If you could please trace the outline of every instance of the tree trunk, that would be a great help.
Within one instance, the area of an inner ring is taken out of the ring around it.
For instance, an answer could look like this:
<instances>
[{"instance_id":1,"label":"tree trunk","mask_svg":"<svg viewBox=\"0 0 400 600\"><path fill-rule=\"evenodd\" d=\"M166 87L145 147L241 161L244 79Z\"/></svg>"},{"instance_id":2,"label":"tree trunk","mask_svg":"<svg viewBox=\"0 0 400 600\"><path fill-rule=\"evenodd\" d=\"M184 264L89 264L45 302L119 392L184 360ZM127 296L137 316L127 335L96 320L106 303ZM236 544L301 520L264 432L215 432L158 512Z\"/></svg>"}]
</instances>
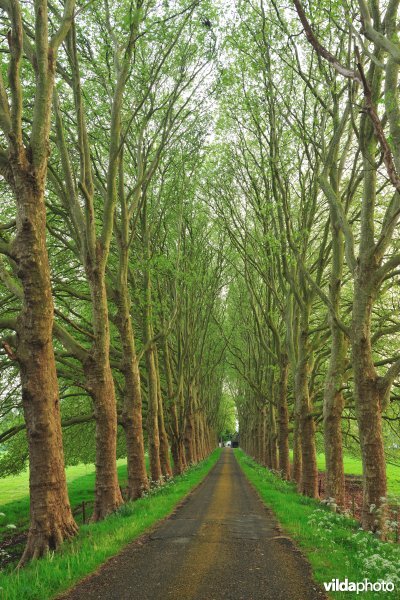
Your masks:
<instances>
[{"instance_id":1,"label":"tree trunk","mask_svg":"<svg viewBox=\"0 0 400 600\"><path fill-rule=\"evenodd\" d=\"M97 259L95 268L87 269L91 292L93 311L93 326L94 340L89 357L83 365L88 389L89 389L93 400L96 424L96 472L95 503L92 521L99 521L117 509L123 503L118 481L116 461L117 418L115 387L109 359L110 341L108 310L104 270L100 268Z\"/></svg>"},{"instance_id":2,"label":"tree trunk","mask_svg":"<svg viewBox=\"0 0 400 600\"><path fill-rule=\"evenodd\" d=\"M296 401L300 423L302 466L302 475L300 488L302 493L314 498L318 497L318 475L316 458L315 437L315 425L312 413L311 401L309 394L309 372L310 350L308 336L308 307L304 307L301 311L301 319L299 341L298 357L295 386L296 392Z\"/></svg>"},{"instance_id":3,"label":"tree trunk","mask_svg":"<svg viewBox=\"0 0 400 600\"><path fill-rule=\"evenodd\" d=\"M293 447L293 465L292 476L293 480L297 483L299 490L302 476L302 464L301 441L300 422L300 418L295 407L294 418Z\"/></svg>"},{"instance_id":4,"label":"tree trunk","mask_svg":"<svg viewBox=\"0 0 400 600\"><path fill-rule=\"evenodd\" d=\"M195 462L193 446L193 415L189 413L186 417L186 421L184 437L184 441L186 462L189 465L191 465Z\"/></svg>"},{"instance_id":5,"label":"tree trunk","mask_svg":"<svg viewBox=\"0 0 400 600\"><path fill-rule=\"evenodd\" d=\"M30 473L30 525L26 547L19 564L20 567L33 558L38 558L51 550L57 549L64 540L73 536L77 531L77 526L73 518L68 497L65 475L58 386L54 353L52 342L53 316L53 305L48 257L46 245L46 216L44 198L44 184L33 183L31 172L25 175L14 173L17 214L17 232L13 248L18 266L18 275L22 284L23 302L17 325L17 357L20 368L23 406L28 438Z\"/></svg>"},{"instance_id":6,"label":"tree trunk","mask_svg":"<svg viewBox=\"0 0 400 600\"><path fill-rule=\"evenodd\" d=\"M172 437L171 450L174 464L173 467L173 472L174 476L182 474L186 467L184 452L184 446L182 441L178 438Z\"/></svg>"},{"instance_id":7,"label":"tree trunk","mask_svg":"<svg viewBox=\"0 0 400 600\"><path fill-rule=\"evenodd\" d=\"M269 406L269 427L270 435L269 439L270 459L270 468L275 471L279 470L278 469L278 455L277 438L276 425L275 406L272 401Z\"/></svg>"},{"instance_id":8,"label":"tree trunk","mask_svg":"<svg viewBox=\"0 0 400 600\"><path fill-rule=\"evenodd\" d=\"M378 377L373 361L370 334L371 313L373 302L373 291L371 287L371 273L366 269L362 271L360 267L355 279L352 330L352 351L355 400L356 404L363 465L363 492L362 525L364 529L375 531L384 531L385 507L387 490L386 469L382 428L382 398L378 386Z\"/></svg>"},{"instance_id":9,"label":"tree trunk","mask_svg":"<svg viewBox=\"0 0 400 600\"><path fill-rule=\"evenodd\" d=\"M182 438L182 433L180 430L179 424L177 404L174 391L173 381L171 367L168 344L167 338L165 336L163 347L163 353L168 395L167 408L169 416L169 428L171 435L171 449L173 460L173 475L179 475L185 470L186 466L184 448ZM178 386L178 397L182 402L181 395L181 386Z\"/></svg>"},{"instance_id":10,"label":"tree trunk","mask_svg":"<svg viewBox=\"0 0 400 600\"><path fill-rule=\"evenodd\" d=\"M128 271L128 255L124 248L120 248L120 264L118 288L116 292L116 301L118 313L116 321L120 336L123 354L122 363L122 370L125 381L124 395L122 411L122 422L125 434L127 451L128 493L128 499L134 500L140 497L148 490L149 486L145 461L142 416L142 401L140 375L135 345L135 341L130 310L130 303L127 279Z\"/></svg>"},{"instance_id":11,"label":"tree trunk","mask_svg":"<svg viewBox=\"0 0 400 600\"><path fill-rule=\"evenodd\" d=\"M289 480L290 478L290 465L288 424L289 422L287 400L288 368L288 358L286 354L281 356L278 406L278 436L279 458L279 469L284 479Z\"/></svg>"},{"instance_id":12,"label":"tree trunk","mask_svg":"<svg viewBox=\"0 0 400 600\"><path fill-rule=\"evenodd\" d=\"M347 344L344 333L340 330L331 315L330 319L331 333L331 350L329 364L325 384L323 409L326 474L325 494L327 498L333 498L339 507L343 507L345 500L345 485L342 443L342 429L341 425L344 402L342 390L347 349ZM338 313L343 259L343 241L341 232L334 230L332 238L333 251L330 287L330 298L333 309Z\"/></svg>"},{"instance_id":13,"label":"tree trunk","mask_svg":"<svg viewBox=\"0 0 400 600\"><path fill-rule=\"evenodd\" d=\"M134 500L140 497L148 490L149 486L145 463L144 446L142 423L142 404L139 369L135 352L129 361L127 361L123 369L125 380L125 385L123 406L122 413L122 420L125 433L127 450L128 493L128 499ZM127 354L124 355L126 360Z\"/></svg>"},{"instance_id":14,"label":"tree trunk","mask_svg":"<svg viewBox=\"0 0 400 600\"><path fill-rule=\"evenodd\" d=\"M152 345L146 350L146 363L148 379L148 400L147 423L147 428L151 478L154 483L158 483L161 479L162 475L160 457L160 445L158 419L158 399L157 378L154 359L154 350Z\"/></svg>"},{"instance_id":15,"label":"tree trunk","mask_svg":"<svg viewBox=\"0 0 400 600\"><path fill-rule=\"evenodd\" d=\"M160 460L162 475L166 478L170 478L172 475L169 452L169 444L166 429L165 429L163 405L161 388L157 349L155 347L155 361L157 381L158 409L158 426L159 430L160 452Z\"/></svg>"}]
</instances>

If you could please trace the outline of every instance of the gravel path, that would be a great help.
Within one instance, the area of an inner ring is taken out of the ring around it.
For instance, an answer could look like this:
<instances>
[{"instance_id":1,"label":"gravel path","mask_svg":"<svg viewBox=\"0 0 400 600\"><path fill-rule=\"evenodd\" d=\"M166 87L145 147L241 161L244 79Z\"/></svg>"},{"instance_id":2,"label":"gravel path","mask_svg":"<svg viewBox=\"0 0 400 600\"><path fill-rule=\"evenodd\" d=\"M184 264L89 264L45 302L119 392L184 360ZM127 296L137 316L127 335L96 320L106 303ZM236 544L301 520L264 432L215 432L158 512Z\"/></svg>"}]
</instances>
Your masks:
<instances>
[{"instance_id":1,"label":"gravel path","mask_svg":"<svg viewBox=\"0 0 400 600\"><path fill-rule=\"evenodd\" d=\"M118 555L112 558L93 575L87 578L70 592L61 596L65 600L223 600L320 600L326 596L312 579L310 566L288 537L282 534L272 513L264 505L243 474L231 449L226 447L216 465L201 484L172 515L149 533L130 545Z\"/></svg>"}]
</instances>

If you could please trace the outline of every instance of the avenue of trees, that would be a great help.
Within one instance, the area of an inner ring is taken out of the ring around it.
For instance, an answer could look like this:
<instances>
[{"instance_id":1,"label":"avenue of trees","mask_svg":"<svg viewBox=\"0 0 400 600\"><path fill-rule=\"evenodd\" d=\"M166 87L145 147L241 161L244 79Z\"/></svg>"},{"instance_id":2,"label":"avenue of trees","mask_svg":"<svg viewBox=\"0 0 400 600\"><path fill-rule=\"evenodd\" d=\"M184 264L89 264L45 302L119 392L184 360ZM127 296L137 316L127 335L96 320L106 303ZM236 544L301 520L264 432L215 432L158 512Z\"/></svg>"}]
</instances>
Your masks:
<instances>
[{"instance_id":1,"label":"avenue of trees","mask_svg":"<svg viewBox=\"0 0 400 600\"><path fill-rule=\"evenodd\" d=\"M150 486L204 458L217 443L219 430L226 426L221 370L225 345L216 326L221 312L222 237L210 220L207 206L197 207L196 190L207 116L215 77L212 71L215 42L204 22L203 9L212 17L212 8L195 3L117 2L83 3L9 0L0 3L3 38L0 89L2 219L0 227L0 252L2 355L1 444L4 451L0 457L2 476L20 471L29 461L31 526L21 565L55 548L78 531L68 499L64 467L63 436L69 462L83 460L97 464L93 520L103 519L123 503L117 476L116 457L127 455L128 499L138 499ZM145 445L149 451L150 482L145 469Z\"/></svg>"},{"instance_id":2,"label":"avenue of trees","mask_svg":"<svg viewBox=\"0 0 400 600\"><path fill-rule=\"evenodd\" d=\"M398 344L400 328L398 282L400 260L398 230L400 214L400 109L398 89L399 54L398 28L399 2L298 2L284 4L260 1L239 3L235 28L226 37L227 62L221 76L225 82L219 118L219 145L212 149L209 184L217 217L230 242L232 283L229 289L225 333L229 348L230 379L237 401L242 446L262 463L297 482L299 491L312 497L318 497L317 451L324 446L326 459L326 496L340 508L344 507L345 489L343 445L362 456L363 470L362 527L383 532L387 505L386 460L399 463L399 385L400 363ZM243 313L239 322L236 318L238 305ZM291 466L289 448L294 452Z\"/></svg>"},{"instance_id":3,"label":"avenue of trees","mask_svg":"<svg viewBox=\"0 0 400 600\"><path fill-rule=\"evenodd\" d=\"M387 499L385 463L399 461L400 296L398 291L400 251L397 227L400 216L400 137L398 0L310 1L242 0L160 1L0 0L1 55L0 72L0 183L2 202L0 225L0 476L15 474L30 465L31 526L21 565L54 549L78 531L69 503L64 466L82 461L96 463L94 520L104 519L124 502L117 480L116 458L127 457L128 483L126 498L133 501L167 478L204 458L217 444L219 435L235 429L235 401L242 449L286 479L295 480L301 493L318 497L317 451L324 448L326 457L326 494L340 508L345 507L344 448L363 457L363 528L383 532ZM146 472L145 450L150 458L150 481Z\"/></svg>"}]
</instances>

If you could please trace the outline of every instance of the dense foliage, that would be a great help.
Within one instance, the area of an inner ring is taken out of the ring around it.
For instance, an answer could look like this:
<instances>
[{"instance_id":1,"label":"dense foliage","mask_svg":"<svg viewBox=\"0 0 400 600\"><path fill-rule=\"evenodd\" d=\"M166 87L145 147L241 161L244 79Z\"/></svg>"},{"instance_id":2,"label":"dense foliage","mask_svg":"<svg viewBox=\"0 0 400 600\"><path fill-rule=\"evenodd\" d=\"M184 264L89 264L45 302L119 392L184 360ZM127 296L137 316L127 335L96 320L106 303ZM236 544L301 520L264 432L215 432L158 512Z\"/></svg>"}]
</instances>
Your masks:
<instances>
[{"instance_id":1,"label":"dense foliage","mask_svg":"<svg viewBox=\"0 0 400 600\"><path fill-rule=\"evenodd\" d=\"M135 500L149 489L144 454L149 451L151 480L156 483L205 457L218 441L234 434L238 417L241 445L261 463L296 481L303 494L318 497L317 450L326 449L326 495L344 506L343 446L364 460L363 527L384 531L386 499L385 461L399 462L399 404L398 307L400 183L398 2L307 2L196 1L55 2L6 0L0 3L0 26L3 33L0 86L0 184L3 201L0 228L0 384L0 475L16 474L30 464L32 517L43 529L32 528L22 563L55 548L77 530L69 508L63 465L96 462L95 521L118 509L123 501L117 480L116 457L128 456L128 497Z\"/></svg>"}]
</instances>

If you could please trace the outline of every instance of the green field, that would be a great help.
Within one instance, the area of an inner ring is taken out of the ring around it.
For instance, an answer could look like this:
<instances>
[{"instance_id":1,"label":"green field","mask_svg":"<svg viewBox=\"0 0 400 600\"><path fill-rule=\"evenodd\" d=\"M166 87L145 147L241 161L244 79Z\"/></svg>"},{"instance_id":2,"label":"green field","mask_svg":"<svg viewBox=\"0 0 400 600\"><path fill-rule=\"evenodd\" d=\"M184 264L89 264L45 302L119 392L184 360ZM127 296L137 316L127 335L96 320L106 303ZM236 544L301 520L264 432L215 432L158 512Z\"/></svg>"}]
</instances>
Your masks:
<instances>
[{"instance_id":1,"label":"green field","mask_svg":"<svg viewBox=\"0 0 400 600\"><path fill-rule=\"evenodd\" d=\"M29 494L29 473L28 470L16 476L11 476L4 478L0 478L0 506L23 498ZM79 465L67 467L66 472L68 484L70 484L76 479L88 475L94 475L94 470L95 468L93 464L79 464ZM121 459L117 461L118 466L126 464L126 459Z\"/></svg>"},{"instance_id":2,"label":"green field","mask_svg":"<svg viewBox=\"0 0 400 600\"><path fill-rule=\"evenodd\" d=\"M0 540L12 533L17 533L22 531L28 527L29 521L29 473L25 472L16 476L12 476L0 479L0 513L4 513L4 516L0 515ZM72 508L75 509L84 502L91 502L94 498L95 476L95 470L94 465L87 465L82 464L66 468L69 495ZM127 477L126 460L122 459L118 461L118 475L121 487L125 486ZM91 514L92 505L87 505L87 517ZM82 520L81 514L77 514L76 519L78 523ZM10 528L9 525L15 525L16 528Z\"/></svg>"},{"instance_id":3,"label":"green field","mask_svg":"<svg viewBox=\"0 0 400 600\"><path fill-rule=\"evenodd\" d=\"M330 593L329 598L348 600L359 598L393 599L399 597L400 581L399 571L400 557L400 546L392 543L384 543L369 532L361 531L357 522L341 514L332 512L328 507L318 501L298 494L293 483L284 481L246 455L242 450L238 449L235 453L239 463L249 480L258 491L265 504L271 508L286 532L296 541L312 565L315 580L321 584L336 578L342 581L347 577L349 581L362 582L366 578L373 582L383 579L393 582L396 590L392 593L387 592L373 593L367 592L359 594L348 592Z\"/></svg>"},{"instance_id":4,"label":"green field","mask_svg":"<svg viewBox=\"0 0 400 600\"><path fill-rule=\"evenodd\" d=\"M103 521L81 526L78 535L70 542L66 542L58 553L51 553L43 559L34 561L18 572L13 572L9 569L0 574L0 596L2 600L46 600L59 594L90 573L159 520L170 514L175 507L205 476L214 465L219 457L221 450L217 449L205 460L187 470L184 474L169 481L164 485L155 489L147 496L134 502L126 503L115 513ZM92 473L75 479L72 485L83 480L89 483ZM120 465L120 474L124 469L124 465Z\"/></svg>"},{"instance_id":5,"label":"green field","mask_svg":"<svg viewBox=\"0 0 400 600\"><path fill-rule=\"evenodd\" d=\"M400 497L400 467L388 464L387 467L388 489L388 494L392 496ZM344 469L346 474L351 475L362 475L362 463L360 459L346 455L344 457ZM325 472L325 457L324 453L317 453L317 461L318 469ZM291 459L292 457L292 450L291 452Z\"/></svg>"}]
</instances>

